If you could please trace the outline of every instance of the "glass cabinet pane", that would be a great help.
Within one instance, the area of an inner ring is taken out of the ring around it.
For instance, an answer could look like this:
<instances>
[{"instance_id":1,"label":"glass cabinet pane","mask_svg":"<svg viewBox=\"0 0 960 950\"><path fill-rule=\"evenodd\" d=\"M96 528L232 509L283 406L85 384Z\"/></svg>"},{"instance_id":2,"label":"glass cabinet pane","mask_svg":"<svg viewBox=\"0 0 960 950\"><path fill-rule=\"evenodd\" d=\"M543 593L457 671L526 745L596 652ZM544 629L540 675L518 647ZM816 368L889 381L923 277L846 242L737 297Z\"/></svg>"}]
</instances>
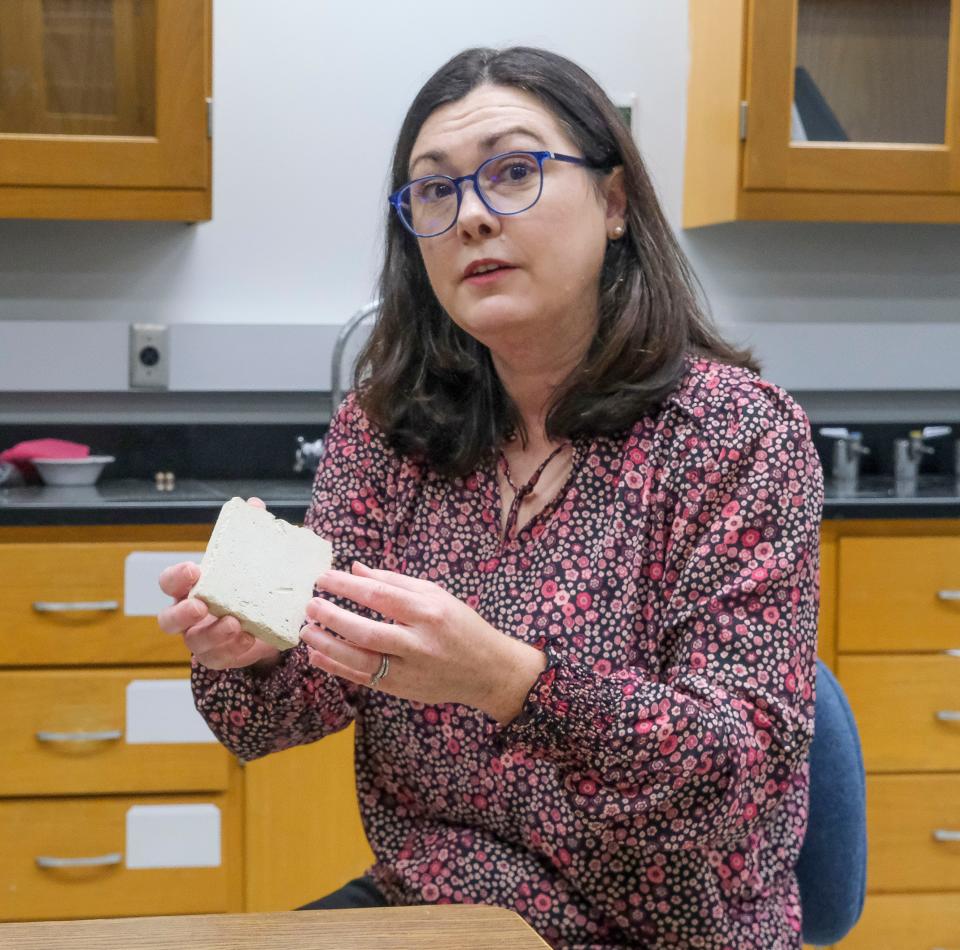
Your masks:
<instances>
[{"instance_id":1,"label":"glass cabinet pane","mask_svg":"<svg viewBox=\"0 0 960 950\"><path fill-rule=\"evenodd\" d=\"M950 0L798 0L797 40L792 135L794 141L833 141L940 144L945 142Z\"/></svg>"},{"instance_id":2,"label":"glass cabinet pane","mask_svg":"<svg viewBox=\"0 0 960 950\"><path fill-rule=\"evenodd\" d=\"M151 136L155 134L156 0L0 0L0 133L127 136Z\"/></svg>"}]
</instances>

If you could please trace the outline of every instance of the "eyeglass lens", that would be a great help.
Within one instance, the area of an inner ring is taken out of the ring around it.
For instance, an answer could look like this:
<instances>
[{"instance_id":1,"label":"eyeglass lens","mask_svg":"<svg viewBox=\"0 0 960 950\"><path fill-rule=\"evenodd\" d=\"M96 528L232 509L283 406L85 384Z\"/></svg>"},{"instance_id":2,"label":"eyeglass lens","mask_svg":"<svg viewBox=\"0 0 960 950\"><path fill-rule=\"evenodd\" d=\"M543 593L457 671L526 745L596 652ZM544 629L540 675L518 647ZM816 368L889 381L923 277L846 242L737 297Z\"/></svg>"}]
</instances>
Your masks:
<instances>
[{"instance_id":1,"label":"eyeglass lens","mask_svg":"<svg viewBox=\"0 0 960 950\"><path fill-rule=\"evenodd\" d=\"M539 197L542 185L541 165L535 156L522 152L500 155L484 163L477 171L476 185L481 197L493 211L503 214L518 213L532 206ZM456 185L451 178L441 176L417 180L405 189L400 198L400 209L407 223L415 233L421 236L431 236L447 230L455 221L459 205Z\"/></svg>"}]
</instances>

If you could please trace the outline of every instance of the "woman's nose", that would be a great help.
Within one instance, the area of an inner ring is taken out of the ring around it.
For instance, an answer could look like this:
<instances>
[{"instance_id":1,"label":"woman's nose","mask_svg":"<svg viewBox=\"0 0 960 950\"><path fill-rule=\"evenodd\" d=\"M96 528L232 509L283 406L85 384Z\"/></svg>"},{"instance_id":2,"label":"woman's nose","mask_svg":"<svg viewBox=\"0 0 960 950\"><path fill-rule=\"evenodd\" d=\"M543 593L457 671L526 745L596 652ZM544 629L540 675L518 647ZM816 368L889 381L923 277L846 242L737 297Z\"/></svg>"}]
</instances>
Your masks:
<instances>
[{"instance_id":1,"label":"woman's nose","mask_svg":"<svg viewBox=\"0 0 960 950\"><path fill-rule=\"evenodd\" d=\"M481 236L487 237L500 231L500 216L495 214L485 205L470 182L464 182L462 189L462 198L457 223L458 232L462 238Z\"/></svg>"}]
</instances>

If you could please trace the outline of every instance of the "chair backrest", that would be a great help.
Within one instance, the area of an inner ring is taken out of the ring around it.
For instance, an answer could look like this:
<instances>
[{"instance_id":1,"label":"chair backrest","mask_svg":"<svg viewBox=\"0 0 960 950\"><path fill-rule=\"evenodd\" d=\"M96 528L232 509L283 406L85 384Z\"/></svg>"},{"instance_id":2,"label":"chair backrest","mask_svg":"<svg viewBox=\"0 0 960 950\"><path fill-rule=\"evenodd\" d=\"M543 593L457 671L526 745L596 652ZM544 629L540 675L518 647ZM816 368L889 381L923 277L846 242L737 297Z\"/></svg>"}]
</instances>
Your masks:
<instances>
[{"instance_id":1,"label":"chair backrest","mask_svg":"<svg viewBox=\"0 0 960 950\"><path fill-rule=\"evenodd\" d=\"M380 301L376 300L368 304L352 315L339 331L335 342L331 359L331 416L335 413L347 390L352 385L354 368L361 349L374 325L380 306Z\"/></svg>"},{"instance_id":2,"label":"chair backrest","mask_svg":"<svg viewBox=\"0 0 960 950\"><path fill-rule=\"evenodd\" d=\"M814 735L810 753L810 805L807 831L796 868L800 888L803 938L806 943L818 946L832 945L849 932L860 917L865 897L867 843L866 830L865 775L859 738L854 717L841 687L829 669L818 660Z\"/></svg>"}]
</instances>

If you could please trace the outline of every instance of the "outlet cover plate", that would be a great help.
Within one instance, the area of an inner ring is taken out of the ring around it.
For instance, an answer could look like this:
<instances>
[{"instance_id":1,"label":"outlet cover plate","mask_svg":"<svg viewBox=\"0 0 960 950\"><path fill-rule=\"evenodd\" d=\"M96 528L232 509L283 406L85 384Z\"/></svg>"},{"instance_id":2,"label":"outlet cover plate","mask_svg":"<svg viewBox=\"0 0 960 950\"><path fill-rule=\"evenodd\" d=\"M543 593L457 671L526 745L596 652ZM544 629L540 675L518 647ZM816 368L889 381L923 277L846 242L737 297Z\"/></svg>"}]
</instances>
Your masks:
<instances>
[{"instance_id":1,"label":"outlet cover plate","mask_svg":"<svg viewBox=\"0 0 960 950\"><path fill-rule=\"evenodd\" d=\"M130 329L130 352L129 356L130 374L130 388L134 390L165 390L169 388L169 366L170 362L169 329L167 325L143 324L131 324Z\"/></svg>"}]
</instances>

